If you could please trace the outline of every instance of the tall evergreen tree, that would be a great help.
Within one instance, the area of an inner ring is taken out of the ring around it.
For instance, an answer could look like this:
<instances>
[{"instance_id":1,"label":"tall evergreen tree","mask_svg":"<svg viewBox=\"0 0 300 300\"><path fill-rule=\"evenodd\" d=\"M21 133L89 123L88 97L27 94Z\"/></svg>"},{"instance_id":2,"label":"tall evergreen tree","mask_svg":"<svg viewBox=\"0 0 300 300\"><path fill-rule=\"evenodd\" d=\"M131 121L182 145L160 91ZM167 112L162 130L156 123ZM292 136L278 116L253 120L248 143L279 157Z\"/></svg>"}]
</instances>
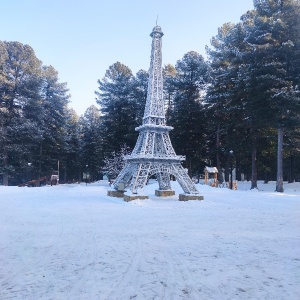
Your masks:
<instances>
[{"instance_id":1,"label":"tall evergreen tree","mask_svg":"<svg viewBox=\"0 0 300 300\"><path fill-rule=\"evenodd\" d=\"M241 134L252 143L252 188L257 187L257 149L259 144L262 153L268 153L261 148L269 144L264 142L272 127L278 127L278 179L277 190L282 192L282 146L283 128L296 128L299 124L299 84L299 26L299 1L265 1L254 1L255 9L248 12L241 18L241 22L236 25L229 26L225 24L217 37L212 40L213 50L208 48L211 62L212 80L208 93L208 101L214 112L218 114L218 119L223 116L224 124L229 125L235 123L235 129L242 128ZM245 144L243 138L237 139Z\"/></svg>"},{"instance_id":2,"label":"tall evergreen tree","mask_svg":"<svg viewBox=\"0 0 300 300\"><path fill-rule=\"evenodd\" d=\"M1 137L0 154L1 158L0 169L3 179L3 185L9 185L9 178L16 177L19 170L26 168L27 163L31 158L28 149L40 134L35 121L27 117L26 112L28 107L36 107L38 103L41 83L41 63L37 58L33 50L30 46L22 44L18 42L0 42L0 59L1 65L0 70L0 95L1 99L0 104L0 123Z\"/></svg>"},{"instance_id":3,"label":"tall evergreen tree","mask_svg":"<svg viewBox=\"0 0 300 300\"><path fill-rule=\"evenodd\" d=\"M219 170L225 167L225 173L226 181L228 181L230 151L233 150L236 158L239 146L237 141L241 141L241 136L236 138L237 134L242 131L238 129L244 117L241 104L242 94L242 90L235 89L238 70L241 63L241 59L239 55L241 46L243 42L243 35L241 26L230 23L226 23L222 27L218 29L218 33L211 41L212 48L207 48L210 63L209 74L209 79L210 83L207 90L206 99L208 109L206 111L209 131L215 142L211 146L211 151L215 156L215 162ZM223 178L218 179L223 181Z\"/></svg>"},{"instance_id":4,"label":"tall evergreen tree","mask_svg":"<svg viewBox=\"0 0 300 300\"><path fill-rule=\"evenodd\" d=\"M81 158L83 143L82 144L81 127L79 121L79 117L73 109L67 109L66 114L66 129L65 127L67 145L65 157L65 165L63 170L64 176L63 182L67 182L80 181L81 179L82 162Z\"/></svg>"},{"instance_id":5,"label":"tall evergreen tree","mask_svg":"<svg viewBox=\"0 0 300 300\"><path fill-rule=\"evenodd\" d=\"M176 69L173 65L169 64L168 64L164 66L162 72L163 72L164 86L163 84L164 89L165 107L166 116L167 124L169 121L171 112L174 107L173 107L175 91L175 84Z\"/></svg>"},{"instance_id":6,"label":"tall evergreen tree","mask_svg":"<svg viewBox=\"0 0 300 300\"><path fill-rule=\"evenodd\" d=\"M142 122L143 115L147 96L148 80L148 72L144 70L139 70L136 75L133 79L133 85L131 95L132 108L133 110L132 112L135 116L135 126L139 126Z\"/></svg>"},{"instance_id":7,"label":"tall evergreen tree","mask_svg":"<svg viewBox=\"0 0 300 300\"><path fill-rule=\"evenodd\" d=\"M278 129L277 180L276 191L283 192L283 142L284 128L289 129L299 127L299 119L300 107L299 103L300 55L299 49L300 35L300 6L299 1L289 0L283 0L279 1L271 0L254 1L255 10L247 13L242 19L245 29L247 35L245 41L252 46L252 51L244 55L247 59L246 69L244 73L244 80L252 97L251 100L251 107L259 107L259 109L255 109L256 115L262 122Z\"/></svg>"},{"instance_id":8,"label":"tall evergreen tree","mask_svg":"<svg viewBox=\"0 0 300 300\"><path fill-rule=\"evenodd\" d=\"M101 120L101 131L103 135L102 146L102 153L103 157L108 157L111 153L120 151L122 145L126 145L132 149L133 149L138 135L134 128L141 124L146 97L148 75L146 71L140 70L134 78L130 68L118 62L109 67L102 81L98 80L99 86L99 91L96 92L97 97L96 101L100 106L100 111L102 116Z\"/></svg>"},{"instance_id":9,"label":"tall evergreen tree","mask_svg":"<svg viewBox=\"0 0 300 300\"><path fill-rule=\"evenodd\" d=\"M205 154L205 146L205 126L203 104L203 97L207 80L207 65L202 56L197 53L192 51L185 54L181 60L177 61L176 66L176 74L173 81L175 90L174 101L170 119L170 125L174 126L174 130L171 133L171 137L176 153L186 155L186 166L189 170L190 175L199 171L199 163Z\"/></svg>"},{"instance_id":10,"label":"tall evergreen tree","mask_svg":"<svg viewBox=\"0 0 300 300\"><path fill-rule=\"evenodd\" d=\"M65 168L66 163L65 158L65 154L67 151L67 133L66 129L67 113L67 107L69 96L66 83L60 83L58 77L58 72L51 66L43 66L42 73L42 79L41 100L39 106L41 113L39 119L39 126L42 130L42 135L38 147L37 146L33 149L36 156L35 161L38 161L38 175L48 175L52 170L56 170L57 168L58 161L60 161L60 166ZM36 116L32 114L28 116L33 119Z\"/></svg>"},{"instance_id":11,"label":"tall evergreen tree","mask_svg":"<svg viewBox=\"0 0 300 300\"><path fill-rule=\"evenodd\" d=\"M84 115L80 118L82 147L81 148L81 166L82 171L87 171L90 175L92 180L96 180L100 178L101 162L103 158L101 154L101 150L103 135L101 131L101 119L99 110L96 106L92 105L85 111Z\"/></svg>"},{"instance_id":12,"label":"tall evergreen tree","mask_svg":"<svg viewBox=\"0 0 300 300\"><path fill-rule=\"evenodd\" d=\"M99 87L99 91L96 91L97 98L96 101L100 106L100 110L102 117L102 124L103 142L105 146L103 148L104 156L114 151L118 151L121 145L127 144L133 147L136 135L133 135L135 122L132 110L131 101L131 96L133 76L132 71L126 66L118 62L109 67L105 74L105 76L102 80L98 80Z\"/></svg>"},{"instance_id":13,"label":"tall evergreen tree","mask_svg":"<svg viewBox=\"0 0 300 300\"><path fill-rule=\"evenodd\" d=\"M0 93L1 97L0 106L0 114L1 146L0 154L1 158L0 171L3 175L3 184L7 186L9 177L12 184L17 184L29 179L40 177L42 175L48 175L52 169L57 169L57 161L60 160L64 161L64 156L67 148L65 129L66 111L69 96L67 90L65 83L59 83L57 71L52 67L42 67L42 63L37 58L33 50L30 46L15 42L1 42L0 45ZM30 170L27 168L30 164Z\"/></svg>"}]
</instances>

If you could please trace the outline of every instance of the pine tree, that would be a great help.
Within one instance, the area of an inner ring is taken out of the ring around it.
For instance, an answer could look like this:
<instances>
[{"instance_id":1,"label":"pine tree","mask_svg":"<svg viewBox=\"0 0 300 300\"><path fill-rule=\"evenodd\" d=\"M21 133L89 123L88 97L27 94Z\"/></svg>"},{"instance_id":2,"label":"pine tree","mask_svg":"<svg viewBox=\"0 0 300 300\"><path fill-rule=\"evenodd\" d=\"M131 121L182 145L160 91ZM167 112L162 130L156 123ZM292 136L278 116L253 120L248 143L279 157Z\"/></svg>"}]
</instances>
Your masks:
<instances>
[{"instance_id":1,"label":"pine tree","mask_svg":"<svg viewBox=\"0 0 300 300\"><path fill-rule=\"evenodd\" d=\"M136 135L131 135L134 131L134 126L135 122L132 110L131 101L131 96L133 76L131 70L126 66L118 62L109 67L102 81L98 79L99 87L99 91L96 92L97 97L96 101L100 106L100 110L102 117L102 126L101 131L103 135L103 152L104 150L103 156L118 150L120 146L125 143L132 146L134 144Z\"/></svg>"},{"instance_id":2,"label":"pine tree","mask_svg":"<svg viewBox=\"0 0 300 300\"><path fill-rule=\"evenodd\" d=\"M119 151L120 147L125 144L132 148L134 147L138 135L135 128L141 124L146 97L148 76L147 72L140 70L134 78L130 68L118 62L109 67L102 81L98 80L99 86L99 91L96 92L97 97L96 101L100 106L101 116L102 147L102 156L108 157L111 153Z\"/></svg>"},{"instance_id":3,"label":"pine tree","mask_svg":"<svg viewBox=\"0 0 300 300\"><path fill-rule=\"evenodd\" d=\"M212 138L213 136L215 141L211 146L211 153L215 155L215 159L212 159L216 164L219 171L225 167L225 180L229 181L229 169L230 151L233 150L236 158L238 154L240 146L237 142L241 140L241 136L238 136L242 130L240 125L243 121L244 115L243 109L241 104L243 96L242 93L243 89L237 89L236 84L238 71L241 63L240 51L243 40L243 33L240 24L235 25L231 23L227 23L218 29L218 34L210 40L213 48L206 48L209 56L210 67L209 70L209 85L207 90L206 99L208 106L206 111L209 131ZM221 182L224 179L219 176Z\"/></svg>"},{"instance_id":4,"label":"pine tree","mask_svg":"<svg viewBox=\"0 0 300 300\"><path fill-rule=\"evenodd\" d=\"M67 110L68 100L70 96L67 88L66 83L60 83L58 77L58 72L51 66L43 66L42 71L42 85L40 95L40 102L37 108L40 110L37 121L38 126L41 130L41 137L38 143L32 150L34 157L34 161L38 162L38 177L50 175L53 170L57 170L58 160L61 168L65 170L66 166L65 154L67 151ZM29 107L27 115L28 118L35 119L37 115L31 107Z\"/></svg>"},{"instance_id":5,"label":"pine tree","mask_svg":"<svg viewBox=\"0 0 300 300\"><path fill-rule=\"evenodd\" d=\"M162 71L163 72L164 86L163 84L164 90L165 106L166 118L168 124L169 122L170 116L173 109L175 90L175 84L176 69L173 65L169 64L165 65Z\"/></svg>"},{"instance_id":6,"label":"pine tree","mask_svg":"<svg viewBox=\"0 0 300 300\"><path fill-rule=\"evenodd\" d=\"M278 128L278 191L282 191L282 153L283 129L290 130L299 126L299 20L299 1L254 1L255 9L248 12L241 17L241 22L235 25L225 24L221 29L218 36L212 39L212 45L215 49L208 49L211 63L211 75L212 79L207 98L210 108L222 125L227 128L226 138L231 133L230 140L236 140L240 143L234 146L241 151L246 141L250 141L252 149L252 165L251 188L257 187L257 158L258 148L260 148L260 158L273 151L267 148L274 144L266 141L273 128ZM234 132L242 133L239 139ZM245 148L244 154L248 153Z\"/></svg>"},{"instance_id":7,"label":"pine tree","mask_svg":"<svg viewBox=\"0 0 300 300\"><path fill-rule=\"evenodd\" d=\"M78 116L74 110L69 108L66 111L65 133L66 137L65 159L65 165L63 165L63 181L61 178L60 182L72 182L81 180L81 169L82 164L81 160L82 146L81 129Z\"/></svg>"},{"instance_id":8,"label":"pine tree","mask_svg":"<svg viewBox=\"0 0 300 300\"><path fill-rule=\"evenodd\" d=\"M57 169L57 161L60 160L64 161L64 153L66 152L65 115L69 96L67 92L66 84L58 82L58 72L52 67L42 67L42 63L37 58L33 50L30 46L15 42L0 42L0 48L1 60L0 93L1 97L0 108L1 152L0 150L1 161L0 168L3 174L3 184L8 185L8 178L12 184L19 184L29 179L35 179L43 175L49 175L52 169ZM30 164L30 170L27 168Z\"/></svg>"},{"instance_id":9,"label":"pine tree","mask_svg":"<svg viewBox=\"0 0 300 300\"><path fill-rule=\"evenodd\" d=\"M142 122L147 95L148 79L148 74L149 73L144 70L139 70L136 75L133 79L133 84L131 94L132 113L135 115L135 121L134 125L135 127L139 126Z\"/></svg>"},{"instance_id":10,"label":"pine tree","mask_svg":"<svg viewBox=\"0 0 300 300\"><path fill-rule=\"evenodd\" d=\"M171 137L176 153L186 155L186 166L189 170L190 175L199 171L199 163L203 157L205 149L203 146L205 143L205 125L203 104L203 94L205 90L207 79L207 65L204 60L203 57L196 52L189 52L183 56L182 60L177 61L176 66L176 74L173 82L175 91L173 103L173 107L170 112L170 125L174 126L174 129L171 133Z\"/></svg>"},{"instance_id":11,"label":"pine tree","mask_svg":"<svg viewBox=\"0 0 300 300\"><path fill-rule=\"evenodd\" d=\"M0 59L1 63L0 70L0 95L1 99L0 104L0 123L1 137L0 154L1 160L0 167L0 171L3 175L3 185L9 185L9 177L15 185L17 181L22 179L22 170L26 169L28 161L31 160L29 149L40 135L39 128L36 127L36 122L27 117L27 107L35 107L38 105L41 82L41 62L37 59L33 50L30 46L22 44L18 42L0 42Z\"/></svg>"},{"instance_id":12,"label":"pine tree","mask_svg":"<svg viewBox=\"0 0 300 300\"><path fill-rule=\"evenodd\" d=\"M91 180L96 180L100 179L101 161L103 158L101 154L101 150L103 135L101 131L101 118L99 110L96 106L92 105L85 111L84 115L80 118L79 122L81 126L81 139L82 143L81 150L81 169L83 170L86 168L91 177Z\"/></svg>"},{"instance_id":13,"label":"pine tree","mask_svg":"<svg viewBox=\"0 0 300 300\"><path fill-rule=\"evenodd\" d=\"M110 156L104 158L104 163L103 172L108 175L109 180L114 179L115 179L125 166L125 159L124 159L126 155L130 155L132 151L133 150L126 145L122 145L119 151L114 152L110 154Z\"/></svg>"},{"instance_id":14,"label":"pine tree","mask_svg":"<svg viewBox=\"0 0 300 300\"><path fill-rule=\"evenodd\" d=\"M250 88L250 93L252 97L252 106L255 110L256 114L263 123L278 129L277 182L276 191L283 192L283 141L284 129L290 129L299 127L299 115L300 111L299 100L299 85L300 73L299 68L300 16L299 1L288 0L274 1L254 1L255 10L246 14L243 18L243 22L247 33L246 42L251 45L253 51L247 55L249 61L251 62L246 73L246 83Z\"/></svg>"}]
</instances>

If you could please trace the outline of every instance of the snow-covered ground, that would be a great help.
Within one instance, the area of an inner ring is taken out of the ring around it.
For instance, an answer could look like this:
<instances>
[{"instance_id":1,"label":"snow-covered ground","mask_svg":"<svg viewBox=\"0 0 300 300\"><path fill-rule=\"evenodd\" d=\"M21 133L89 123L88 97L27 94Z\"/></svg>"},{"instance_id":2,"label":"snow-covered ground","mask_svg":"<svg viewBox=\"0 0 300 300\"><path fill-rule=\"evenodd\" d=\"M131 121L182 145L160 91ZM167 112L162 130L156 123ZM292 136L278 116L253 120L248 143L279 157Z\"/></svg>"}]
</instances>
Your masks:
<instances>
[{"instance_id":1,"label":"snow-covered ground","mask_svg":"<svg viewBox=\"0 0 300 300\"><path fill-rule=\"evenodd\" d=\"M249 191L250 183L239 183L237 191L198 185L199 189L205 197L204 201L181 202L177 200L180 189L176 182L171 182L178 195L173 197L160 198L153 196L157 183L150 184L145 189L151 198L127 203L120 199L106 196L107 182L102 181L94 184L48 186L39 188L0 187L0 299L125 299L214 299L218 300L229 299L300 299L300 183L285 184L285 193L274 193L275 183L259 184L260 191Z\"/></svg>"}]
</instances>

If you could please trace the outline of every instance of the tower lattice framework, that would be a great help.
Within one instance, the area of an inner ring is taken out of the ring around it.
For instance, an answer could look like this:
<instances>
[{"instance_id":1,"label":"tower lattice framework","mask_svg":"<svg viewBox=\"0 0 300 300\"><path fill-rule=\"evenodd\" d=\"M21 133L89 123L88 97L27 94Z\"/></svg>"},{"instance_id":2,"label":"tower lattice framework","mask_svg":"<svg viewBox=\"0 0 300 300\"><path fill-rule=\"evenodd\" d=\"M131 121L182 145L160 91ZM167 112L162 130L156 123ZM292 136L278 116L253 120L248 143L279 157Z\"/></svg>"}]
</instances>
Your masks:
<instances>
[{"instance_id":1,"label":"tower lattice framework","mask_svg":"<svg viewBox=\"0 0 300 300\"><path fill-rule=\"evenodd\" d=\"M166 125L163 92L162 61L162 39L163 33L160 26L155 26L151 34L152 40L151 59L150 64L147 97L143 119L143 124L135 129L140 134L131 155L125 157L126 163L123 169L114 182L113 187L117 190L120 183L123 183L126 188L129 187L132 193L135 194L144 187L150 175L156 174L160 190L171 190L170 179L170 175L174 176L181 186L184 192L188 194L199 194L198 190L188 175L186 170L182 167L181 162L185 160L184 156L176 155L170 140L169 131L174 128Z\"/></svg>"}]
</instances>

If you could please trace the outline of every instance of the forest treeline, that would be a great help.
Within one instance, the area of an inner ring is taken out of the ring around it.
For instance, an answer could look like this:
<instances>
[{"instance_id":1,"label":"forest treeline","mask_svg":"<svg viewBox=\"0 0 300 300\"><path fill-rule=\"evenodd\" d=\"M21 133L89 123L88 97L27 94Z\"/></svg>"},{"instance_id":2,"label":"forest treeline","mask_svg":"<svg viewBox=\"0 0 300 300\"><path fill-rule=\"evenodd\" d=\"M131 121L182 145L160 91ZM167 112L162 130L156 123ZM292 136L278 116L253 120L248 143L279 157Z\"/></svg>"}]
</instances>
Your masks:
<instances>
[{"instance_id":1,"label":"forest treeline","mask_svg":"<svg viewBox=\"0 0 300 300\"><path fill-rule=\"evenodd\" d=\"M186 156L185 166L192 177L202 174L204 167L209 164L225 171L225 180L228 181L229 170L233 165L236 169L237 180L243 175L252 182L252 188L256 187L257 179L277 180L277 191L283 191L282 180L300 181L300 5L298 0L254 0L254 9L245 13L237 24L227 23L222 26L207 48L207 60L195 51L187 52L175 65L168 64L163 66L165 104L167 123L175 128L170 133L172 143L177 154ZM58 73L53 66L44 66L30 46L15 42L1 41L0 46L0 184L15 185L31 179L49 175L60 166L60 182L81 181L83 172L88 172L93 180L100 179L105 169L104 161L125 147L134 148L138 134L134 129L141 124L147 93L148 72L143 70L133 74L130 68L119 62L109 66L96 92L96 102L100 108L92 104L80 118L68 105L70 96L66 83L59 82Z\"/></svg>"}]
</instances>

